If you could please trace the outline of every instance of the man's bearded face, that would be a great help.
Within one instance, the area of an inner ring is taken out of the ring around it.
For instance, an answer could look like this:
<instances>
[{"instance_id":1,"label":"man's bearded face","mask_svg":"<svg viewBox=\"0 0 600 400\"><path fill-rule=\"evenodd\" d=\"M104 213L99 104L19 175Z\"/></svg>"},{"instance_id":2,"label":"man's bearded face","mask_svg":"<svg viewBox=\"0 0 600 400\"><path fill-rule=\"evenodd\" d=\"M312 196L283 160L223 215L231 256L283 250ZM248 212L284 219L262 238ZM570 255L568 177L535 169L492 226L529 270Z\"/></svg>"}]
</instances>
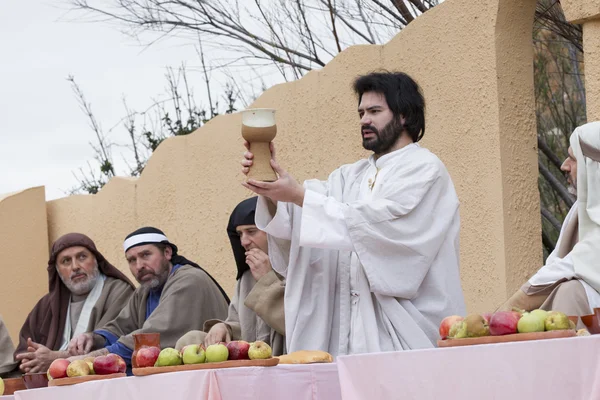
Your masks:
<instances>
[{"instance_id":1,"label":"man's bearded face","mask_svg":"<svg viewBox=\"0 0 600 400\"><path fill-rule=\"evenodd\" d=\"M373 151L377 155L387 154L401 136L403 129L402 122L394 116L393 112L389 109L384 95L376 92L367 92L362 95L360 104L358 109L359 113L363 143L363 147L367 150Z\"/></svg>"},{"instance_id":2,"label":"man's bearded face","mask_svg":"<svg viewBox=\"0 0 600 400\"><path fill-rule=\"evenodd\" d=\"M94 287L99 277L99 273L98 264L95 256L86 248L82 246L74 246L61 251L56 258L56 268L60 278L72 294L80 296L88 294Z\"/></svg>"},{"instance_id":3,"label":"man's bearded face","mask_svg":"<svg viewBox=\"0 0 600 400\"><path fill-rule=\"evenodd\" d=\"M140 285L151 288L155 288L162 287L167 281L171 268L171 261L172 251L171 247L167 246L164 251L152 244L133 247L126 252L126 258L129 264L130 270Z\"/></svg>"},{"instance_id":4,"label":"man's bearded face","mask_svg":"<svg viewBox=\"0 0 600 400\"><path fill-rule=\"evenodd\" d=\"M569 147L568 152L568 156L562 164L561 169L566 174L569 185L568 189L571 194L577 196L577 161L575 157L571 147Z\"/></svg>"}]
</instances>

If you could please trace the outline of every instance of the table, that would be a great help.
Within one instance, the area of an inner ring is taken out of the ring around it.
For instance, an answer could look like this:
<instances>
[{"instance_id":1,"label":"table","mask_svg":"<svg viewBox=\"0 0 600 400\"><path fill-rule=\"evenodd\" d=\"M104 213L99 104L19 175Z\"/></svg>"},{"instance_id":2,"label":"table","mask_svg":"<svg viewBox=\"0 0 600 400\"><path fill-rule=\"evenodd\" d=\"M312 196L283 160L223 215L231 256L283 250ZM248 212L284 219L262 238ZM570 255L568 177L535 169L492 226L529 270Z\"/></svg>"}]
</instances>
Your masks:
<instances>
[{"instance_id":1,"label":"table","mask_svg":"<svg viewBox=\"0 0 600 400\"><path fill-rule=\"evenodd\" d=\"M137 399L184 400L274 399L305 400L309 399L340 400L341 396L336 364L314 364L310 365L281 365L266 368L254 367L191 371L161 374L143 377L131 377L89 382L65 387L54 387L15 392L15 400L90 400L109 399L114 400Z\"/></svg>"},{"instance_id":2,"label":"table","mask_svg":"<svg viewBox=\"0 0 600 400\"><path fill-rule=\"evenodd\" d=\"M3 396L0 396L0 400L14 400L14 396L12 395L7 395Z\"/></svg>"},{"instance_id":3,"label":"table","mask_svg":"<svg viewBox=\"0 0 600 400\"><path fill-rule=\"evenodd\" d=\"M436 400L458 399L462 400L479 399L493 400L544 399L600 399L600 334L587 337L496 344L347 356L342 356L337 359L338 370L343 400L369 399Z\"/></svg>"}]
</instances>

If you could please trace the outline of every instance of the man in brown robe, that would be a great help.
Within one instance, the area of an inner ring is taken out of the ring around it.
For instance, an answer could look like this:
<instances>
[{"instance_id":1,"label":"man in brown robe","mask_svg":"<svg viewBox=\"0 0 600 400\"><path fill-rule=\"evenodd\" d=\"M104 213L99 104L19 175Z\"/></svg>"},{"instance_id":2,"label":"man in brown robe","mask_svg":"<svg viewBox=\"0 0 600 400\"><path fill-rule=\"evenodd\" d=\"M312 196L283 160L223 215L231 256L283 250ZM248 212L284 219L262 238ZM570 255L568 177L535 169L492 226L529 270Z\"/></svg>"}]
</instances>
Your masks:
<instances>
[{"instance_id":1,"label":"man in brown robe","mask_svg":"<svg viewBox=\"0 0 600 400\"><path fill-rule=\"evenodd\" d=\"M177 246L169 241L163 232L153 227L146 227L139 229L127 236L124 245L125 255L132 273L140 285L130 300L117 317L99 329L74 338L69 345L71 360L91 356L96 356L112 353L120 355L130 367L134 344L133 335L140 333L160 333L161 348L173 347L181 336L190 330L197 329L207 320L226 317L229 300L225 292L216 281L198 265L179 255ZM99 349L90 353L91 349Z\"/></svg>"},{"instance_id":2,"label":"man in brown robe","mask_svg":"<svg viewBox=\"0 0 600 400\"><path fill-rule=\"evenodd\" d=\"M545 265L520 288L500 309L508 310L514 307L529 311L537 308L560 311L570 316L580 316L592 314L594 308L600 307L600 274L597 261L600 256L600 218L599 207L600 191L598 183L600 179L600 122L592 122L577 128L571 136L568 156L561 168L568 176L570 193L577 195L577 201L567 215L562 227L556 248L548 258ZM578 327L585 327L579 320Z\"/></svg>"},{"instance_id":3,"label":"man in brown robe","mask_svg":"<svg viewBox=\"0 0 600 400\"><path fill-rule=\"evenodd\" d=\"M1 316L0 317L0 377L8 377L9 374L15 370L15 368L18 364L14 359L13 354L15 349L11 339L8 331Z\"/></svg>"},{"instance_id":4,"label":"man in brown robe","mask_svg":"<svg viewBox=\"0 0 600 400\"><path fill-rule=\"evenodd\" d=\"M207 345L234 340L243 340L249 342L261 340L271 345L274 355L285 354L284 290L286 281L271 268L268 254L267 235L256 227L254 219L257 196L243 201L236 207L231 215L227 229L238 270L235 294L229 307L227 319L223 320L214 319L204 322L203 331L191 331L177 342L176 348L181 350L185 345L203 343Z\"/></svg>"},{"instance_id":5,"label":"man in brown robe","mask_svg":"<svg viewBox=\"0 0 600 400\"><path fill-rule=\"evenodd\" d=\"M49 280L49 293L42 297L30 313L20 331L19 344L15 352L15 357L20 363L21 372L45 372L54 359L68 357L68 343L75 335L103 326L118 315L133 293L134 287L127 277L106 260L89 237L79 233L70 233L61 237L53 244L47 269Z\"/></svg>"}]
</instances>

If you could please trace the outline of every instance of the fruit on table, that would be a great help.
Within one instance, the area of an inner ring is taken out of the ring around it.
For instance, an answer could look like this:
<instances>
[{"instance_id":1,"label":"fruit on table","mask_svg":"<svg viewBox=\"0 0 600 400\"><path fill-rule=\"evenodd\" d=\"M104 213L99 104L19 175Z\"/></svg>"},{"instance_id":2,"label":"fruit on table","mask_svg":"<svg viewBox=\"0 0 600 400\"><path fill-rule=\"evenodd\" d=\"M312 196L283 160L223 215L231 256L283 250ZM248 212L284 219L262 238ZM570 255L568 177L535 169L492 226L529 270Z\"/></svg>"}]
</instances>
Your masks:
<instances>
[{"instance_id":1,"label":"fruit on table","mask_svg":"<svg viewBox=\"0 0 600 400\"><path fill-rule=\"evenodd\" d=\"M0 378L0 395L1 397L4 393L4 382L2 378Z\"/></svg>"},{"instance_id":2,"label":"fruit on table","mask_svg":"<svg viewBox=\"0 0 600 400\"><path fill-rule=\"evenodd\" d=\"M248 351L248 355L251 360L264 359L271 358L272 354L272 349L268 344L263 341L254 341L250 346Z\"/></svg>"},{"instance_id":3,"label":"fruit on table","mask_svg":"<svg viewBox=\"0 0 600 400\"><path fill-rule=\"evenodd\" d=\"M490 332L489 331L489 327L485 319L481 315L477 314L469 314L464 320L466 327L466 333L467 337L476 337L489 336Z\"/></svg>"},{"instance_id":4,"label":"fruit on table","mask_svg":"<svg viewBox=\"0 0 600 400\"><path fill-rule=\"evenodd\" d=\"M531 311L530 310L530 314L533 314L545 320L549 313L548 311L540 309L535 309Z\"/></svg>"},{"instance_id":5,"label":"fruit on table","mask_svg":"<svg viewBox=\"0 0 600 400\"><path fill-rule=\"evenodd\" d=\"M451 327L449 332L448 337L453 339L466 338L467 336L467 326L465 321L461 320L454 323Z\"/></svg>"},{"instance_id":6,"label":"fruit on table","mask_svg":"<svg viewBox=\"0 0 600 400\"><path fill-rule=\"evenodd\" d=\"M229 352L225 344L220 343L209 345L206 349L205 354L206 358L206 362L219 362L226 361L229 356Z\"/></svg>"},{"instance_id":7,"label":"fruit on table","mask_svg":"<svg viewBox=\"0 0 600 400\"><path fill-rule=\"evenodd\" d=\"M90 369L90 374L93 375L95 374L95 372L93 368L93 363L95 358L93 357L87 357L83 360L87 362Z\"/></svg>"},{"instance_id":8,"label":"fruit on table","mask_svg":"<svg viewBox=\"0 0 600 400\"><path fill-rule=\"evenodd\" d=\"M50 366L48 370L48 375L53 379L67 378L67 369L70 363L67 359L62 359L60 358L53 361Z\"/></svg>"},{"instance_id":9,"label":"fruit on table","mask_svg":"<svg viewBox=\"0 0 600 400\"><path fill-rule=\"evenodd\" d=\"M165 348L160 352L156 362L155 366L159 367L166 366L171 366L182 365L183 363L182 359L179 353L176 349L172 348Z\"/></svg>"},{"instance_id":10,"label":"fruit on table","mask_svg":"<svg viewBox=\"0 0 600 400\"><path fill-rule=\"evenodd\" d=\"M545 319L545 328L547 331L558 330L562 330L571 329L570 321L566 314L558 311L550 311Z\"/></svg>"},{"instance_id":11,"label":"fruit on table","mask_svg":"<svg viewBox=\"0 0 600 400\"><path fill-rule=\"evenodd\" d=\"M517 325L518 333L522 333L541 332L545 331L545 317L541 314L534 314L525 312L519 320Z\"/></svg>"},{"instance_id":12,"label":"fruit on table","mask_svg":"<svg viewBox=\"0 0 600 400\"><path fill-rule=\"evenodd\" d=\"M453 324L455 323L463 320L463 317L458 315L454 315L444 318L440 324L439 329L440 338L442 339L446 339L449 335L450 330Z\"/></svg>"},{"instance_id":13,"label":"fruit on table","mask_svg":"<svg viewBox=\"0 0 600 400\"><path fill-rule=\"evenodd\" d=\"M85 376L90 375L90 371L89 366L87 362L83 360L76 360L72 362L71 362L67 368L67 375L68 377L72 377Z\"/></svg>"},{"instance_id":14,"label":"fruit on table","mask_svg":"<svg viewBox=\"0 0 600 400\"><path fill-rule=\"evenodd\" d=\"M489 331L492 336L497 336L517 333L518 329L517 327L519 319L521 318L521 314L517 312L513 311L500 311L493 314L490 319L489 326Z\"/></svg>"},{"instance_id":15,"label":"fruit on table","mask_svg":"<svg viewBox=\"0 0 600 400\"><path fill-rule=\"evenodd\" d=\"M126 370L126 363L119 355L110 353L112 354L97 357L94 359L93 366L95 373L99 375L106 375L118 373L124 373Z\"/></svg>"},{"instance_id":16,"label":"fruit on table","mask_svg":"<svg viewBox=\"0 0 600 400\"><path fill-rule=\"evenodd\" d=\"M148 367L153 367L157 360L161 351L160 347L152 346L147 347L143 347L138 350L136 354L136 366L141 368Z\"/></svg>"},{"instance_id":17,"label":"fruit on table","mask_svg":"<svg viewBox=\"0 0 600 400\"><path fill-rule=\"evenodd\" d=\"M204 345L193 344L184 347L181 352L183 364L197 364L204 363L206 359L206 355Z\"/></svg>"},{"instance_id":18,"label":"fruit on table","mask_svg":"<svg viewBox=\"0 0 600 400\"><path fill-rule=\"evenodd\" d=\"M494 313L486 312L481 314L484 319L485 319L489 326L489 324L490 320L493 314Z\"/></svg>"},{"instance_id":19,"label":"fruit on table","mask_svg":"<svg viewBox=\"0 0 600 400\"><path fill-rule=\"evenodd\" d=\"M229 354L228 360L237 360L250 359L248 354L250 347L250 343L242 340L236 341L230 341L226 346L228 350Z\"/></svg>"}]
</instances>

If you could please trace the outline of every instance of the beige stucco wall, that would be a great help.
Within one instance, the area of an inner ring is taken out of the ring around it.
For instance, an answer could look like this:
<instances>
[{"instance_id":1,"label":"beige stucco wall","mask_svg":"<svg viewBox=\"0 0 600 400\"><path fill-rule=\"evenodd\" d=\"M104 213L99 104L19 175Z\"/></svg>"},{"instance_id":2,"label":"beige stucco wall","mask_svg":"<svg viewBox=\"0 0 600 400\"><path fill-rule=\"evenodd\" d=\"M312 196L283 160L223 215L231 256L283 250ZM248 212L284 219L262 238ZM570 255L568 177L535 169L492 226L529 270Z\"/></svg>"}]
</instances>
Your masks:
<instances>
[{"instance_id":1,"label":"beige stucco wall","mask_svg":"<svg viewBox=\"0 0 600 400\"><path fill-rule=\"evenodd\" d=\"M537 190L537 154L535 132L531 35L535 0L448 0L418 19L385 46L355 46L343 52L320 71L313 71L298 81L275 86L262 95L252 106L277 108L278 135L276 141L280 163L298 179L324 178L339 165L352 162L368 154L361 147L355 98L351 91L351 81L358 75L382 68L408 72L422 85L427 103L427 130L422 143L441 157L451 173L461 201L461 272L468 309L475 312L493 310L541 264L539 197ZM51 241L68 232L79 231L91 236L105 256L121 269L126 270L121 244L126 234L140 226L149 224L162 228L183 254L204 266L231 292L234 286L235 268L225 229L230 212L239 201L251 194L239 184L243 179L239 164L243 151L239 115L219 116L190 136L172 138L164 142L150 160L139 180L113 179L97 196L73 196L48 203L48 233ZM0 247L0 256L7 250Z\"/></svg>"},{"instance_id":2,"label":"beige stucco wall","mask_svg":"<svg viewBox=\"0 0 600 400\"><path fill-rule=\"evenodd\" d=\"M13 341L17 341L19 331L27 315L41 296L48 291L48 282L46 270L48 255L48 239L45 191L43 187L37 187L15 193L0 196L0 261L0 312L11 335Z\"/></svg>"},{"instance_id":3,"label":"beige stucco wall","mask_svg":"<svg viewBox=\"0 0 600 400\"><path fill-rule=\"evenodd\" d=\"M600 0L562 0L561 4L567 20L574 23L583 23L583 40L585 68L586 103L587 121L594 121L600 120Z\"/></svg>"}]
</instances>

